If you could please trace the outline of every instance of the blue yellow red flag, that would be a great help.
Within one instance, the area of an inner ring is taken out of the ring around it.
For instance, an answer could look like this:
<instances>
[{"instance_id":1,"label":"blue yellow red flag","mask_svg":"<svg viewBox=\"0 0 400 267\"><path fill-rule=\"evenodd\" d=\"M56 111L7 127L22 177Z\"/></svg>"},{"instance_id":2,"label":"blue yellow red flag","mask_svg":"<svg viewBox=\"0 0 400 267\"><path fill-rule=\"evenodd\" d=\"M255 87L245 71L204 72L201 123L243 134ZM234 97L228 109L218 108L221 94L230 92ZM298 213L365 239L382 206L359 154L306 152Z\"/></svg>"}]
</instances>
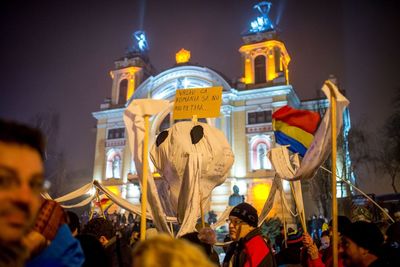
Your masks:
<instances>
[{"instance_id":1,"label":"blue yellow red flag","mask_svg":"<svg viewBox=\"0 0 400 267\"><path fill-rule=\"evenodd\" d=\"M303 157L310 146L312 142L320 120L320 116L318 112L306 110L301 110L295 109L289 106L283 106L277 110L272 114L273 122L272 120L276 143L283 145L289 145L288 149L294 153L298 153Z\"/></svg>"}]
</instances>

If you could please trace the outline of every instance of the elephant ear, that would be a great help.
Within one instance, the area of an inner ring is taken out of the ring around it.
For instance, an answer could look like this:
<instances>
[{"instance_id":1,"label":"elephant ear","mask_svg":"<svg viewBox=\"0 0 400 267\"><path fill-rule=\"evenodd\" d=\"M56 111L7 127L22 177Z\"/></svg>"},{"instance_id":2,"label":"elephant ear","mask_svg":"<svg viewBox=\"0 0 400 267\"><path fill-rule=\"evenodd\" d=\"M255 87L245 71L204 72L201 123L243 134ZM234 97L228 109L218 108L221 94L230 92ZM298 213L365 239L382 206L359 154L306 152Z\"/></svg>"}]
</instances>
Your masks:
<instances>
[{"instance_id":1,"label":"elephant ear","mask_svg":"<svg viewBox=\"0 0 400 267\"><path fill-rule=\"evenodd\" d=\"M201 125L197 125L193 127L190 133L191 139L193 145L198 143L203 137L204 135L204 131L202 126Z\"/></svg>"},{"instance_id":2,"label":"elephant ear","mask_svg":"<svg viewBox=\"0 0 400 267\"><path fill-rule=\"evenodd\" d=\"M161 145L165 140L168 136L168 132L169 131L165 130L163 131L157 136L156 141L156 145L158 148L160 144Z\"/></svg>"}]
</instances>

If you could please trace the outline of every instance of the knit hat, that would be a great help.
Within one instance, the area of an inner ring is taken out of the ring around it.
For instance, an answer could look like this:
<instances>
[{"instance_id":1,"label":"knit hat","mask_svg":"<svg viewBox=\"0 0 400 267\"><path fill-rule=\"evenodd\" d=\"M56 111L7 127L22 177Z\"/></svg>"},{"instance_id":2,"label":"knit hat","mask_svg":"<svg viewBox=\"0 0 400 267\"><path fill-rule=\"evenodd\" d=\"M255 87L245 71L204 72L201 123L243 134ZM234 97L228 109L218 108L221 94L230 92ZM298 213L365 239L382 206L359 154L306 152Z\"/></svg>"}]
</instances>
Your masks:
<instances>
[{"instance_id":1,"label":"knit hat","mask_svg":"<svg viewBox=\"0 0 400 267\"><path fill-rule=\"evenodd\" d=\"M288 246L297 245L303 246L301 245L303 245L302 240L303 240L302 235L301 233L289 227L288 229L287 238L287 242Z\"/></svg>"},{"instance_id":2,"label":"knit hat","mask_svg":"<svg viewBox=\"0 0 400 267\"><path fill-rule=\"evenodd\" d=\"M363 221L358 221L351 224L348 230L343 235L350 239L359 246L369 250L372 254L376 254L378 249L383 243L384 239L382 234L379 229L375 224Z\"/></svg>"},{"instance_id":3,"label":"knit hat","mask_svg":"<svg viewBox=\"0 0 400 267\"><path fill-rule=\"evenodd\" d=\"M240 219L251 226L256 227L258 226L258 216L257 211L254 207L247 203L241 203L234 207L230 213L229 216L234 216Z\"/></svg>"}]
</instances>

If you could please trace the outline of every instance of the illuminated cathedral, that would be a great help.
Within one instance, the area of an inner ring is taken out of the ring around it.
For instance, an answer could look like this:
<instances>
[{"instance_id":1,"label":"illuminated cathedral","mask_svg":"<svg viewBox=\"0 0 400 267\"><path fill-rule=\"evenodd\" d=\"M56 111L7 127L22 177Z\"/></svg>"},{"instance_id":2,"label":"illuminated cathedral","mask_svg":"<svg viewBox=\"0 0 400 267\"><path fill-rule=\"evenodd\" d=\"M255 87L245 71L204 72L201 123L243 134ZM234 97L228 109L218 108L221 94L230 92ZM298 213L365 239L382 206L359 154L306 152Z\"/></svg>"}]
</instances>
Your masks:
<instances>
[{"instance_id":1,"label":"illuminated cathedral","mask_svg":"<svg viewBox=\"0 0 400 267\"><path fill-rule=\"evenodd\" d=\"M266 200L275 174L266 153L274 146L274 136L272 126L272 113L281 106L288 105L301 109L316 109L320 106L327 106L327 100L301 101L290 84L289 65L291 59L283 41L279 39L278 34L268 16L271 3L261 2L254 7L258 15L246 32L242 34L243 44L239 49L242 60L243 76L233 85L216 71L208 67L190 63L190 51L183 49L177 52L175 66L156 74L146 53L148 48L144 31L134 33L137 42L137 47L115 62L115 68L109 72L112 79L111 98L100 106L100 110L92 113L97 121L97 131L93 177L116 193L133 203L140 203L140 189L136 171L126 137L123 119L123 113L127 105L134 99L146 98L174 100L176 89L222 86L223 90L220 117L204 119L206 122L222 130L229 142L235 157L235 162L225 183L213 190L211 210L218 213L223 211L228 204L228 200L235 184L239 189L239 194L243 195L245 200L260 210ZM157 134L174 123L172 116L168 115L158 129L152 129L152 134ZM158 173L153 172L154 178L160 177Z\"/></svg>"}]
</instances>

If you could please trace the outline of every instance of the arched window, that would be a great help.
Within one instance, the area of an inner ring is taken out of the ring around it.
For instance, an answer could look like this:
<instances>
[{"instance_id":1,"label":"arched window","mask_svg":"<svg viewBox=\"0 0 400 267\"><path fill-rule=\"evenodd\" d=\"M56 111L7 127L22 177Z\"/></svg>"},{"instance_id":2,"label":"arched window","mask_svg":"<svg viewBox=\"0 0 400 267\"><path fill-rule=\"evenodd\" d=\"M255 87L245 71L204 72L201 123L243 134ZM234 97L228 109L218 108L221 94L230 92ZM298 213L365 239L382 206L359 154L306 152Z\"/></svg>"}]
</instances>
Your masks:
<instances>
[{"instance_id":1,"label":"arched window","mask_svg":"<svg viewBox=\"0 0 400 267\"><path fill-rule=\"evenodd\" d=\"M267 169L271 169L272 167L271 163L267 156L267 153L271 146L271 140L269 136L265 135L257 135L252 138L250 142L250 157L251 169L254 170Z\"/></svg>"},{"instance_id":2,"label":"arched window","mask_svg":"<svg viewBox=\"0 0 400 267\"><path fill-rule=\"evenodd\" d=\"M110 149L107 154L106 173L106 178L121 178L122 164L122 160L121 151L114 149Z\"/></svg>"},{"instance_id":3,"label":"arched window","mask_svg":"<svg viewBox=\"0 0 400 267\"><path fill-rule=\"evenodd\" d=\"M118 104L125 104L127 100L126 97L127 99L128 82L128 81L129 80L125 79L121 81L119 87Z\"/></svg>"},{"instance_id":4,"label":"arched window","mask_svg":"<svg viewBox=\"0 0 400 267\"><path fill-rule=\"evenodd\" d=\"M260 55L256 57L254 61L254 66L255 72L254 70L255 76L255 82L256 84L261 83L265 83L266 81L266 57L262 55Z\"/></svg>"}]
</instances>

